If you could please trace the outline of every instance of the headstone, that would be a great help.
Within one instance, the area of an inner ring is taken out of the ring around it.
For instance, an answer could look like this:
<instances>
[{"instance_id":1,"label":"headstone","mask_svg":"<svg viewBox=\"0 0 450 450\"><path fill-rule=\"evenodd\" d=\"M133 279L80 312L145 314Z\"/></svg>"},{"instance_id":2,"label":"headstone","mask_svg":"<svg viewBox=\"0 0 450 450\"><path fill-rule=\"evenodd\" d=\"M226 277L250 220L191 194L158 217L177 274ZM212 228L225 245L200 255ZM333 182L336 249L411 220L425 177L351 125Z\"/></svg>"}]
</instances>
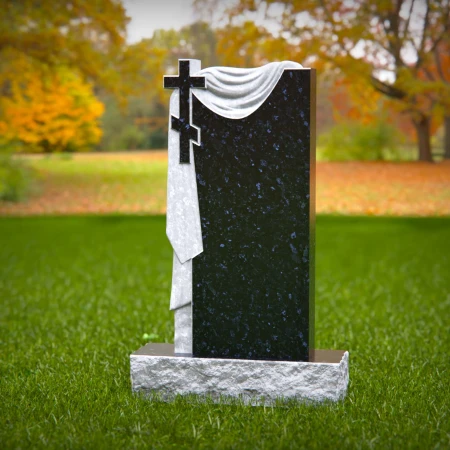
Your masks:
<instances>
[{"instance_id":1,"label":"headstone","mask_svg":"<svg viewBox=\"0 0 450 450\"><path fill-rule=\"evenodd\" d=\"M257 69L243 69L216 67L200 70L200 60L180 60L178 75L164 77L164 87L174 89L170 102L169 157L167 218L167 234L174 250L171 307L175 314L175 346L162 354L153 346L132 355L132 379L135 389L161 390L157 380L164 375L166 395L191 392L218 396L217 389L205 389L208 367L220 378L226 377L228 381L219 393L234 396L250 396L245 387L231 389L230 373L240 373L240 380L253 385L251 396L273 399L280 397L340 399L345 393L348 381L348 353L338 352L338 360L329 352L317 358L314 348L315 157L315 71L292 62L272 63ZM329 382L338 389L327 396L328 389L317 385L313 372L326 374L325 364L329 365ZM282 392L283 381L291 386L297 382L304 385ZM179 376L184 376L187 384L180 388ZM142 375L154 381L146 385ZM133 378L133 363L135 370L141 374ZM169 365L160 362L169 358Z\"/></svg>"}]
</instances>

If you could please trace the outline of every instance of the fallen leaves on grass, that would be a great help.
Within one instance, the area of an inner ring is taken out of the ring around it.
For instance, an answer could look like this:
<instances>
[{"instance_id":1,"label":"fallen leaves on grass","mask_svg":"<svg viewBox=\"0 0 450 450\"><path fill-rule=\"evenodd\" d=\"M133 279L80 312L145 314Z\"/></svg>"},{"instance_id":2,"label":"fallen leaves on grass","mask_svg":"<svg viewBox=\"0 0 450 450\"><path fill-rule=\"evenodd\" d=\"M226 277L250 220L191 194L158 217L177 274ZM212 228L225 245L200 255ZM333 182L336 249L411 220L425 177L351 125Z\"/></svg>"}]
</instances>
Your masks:
<instances>
[{"instance_id":1,"label":"fallen leaves on grass","mask_svg":"<svg viewBox=\"0 0 450 450\"><path fill-rule=\"evenodd\" d=\"M43 179L40 194L22 203L0 203L0 215L100 214L122 213L129 214L164 214L166 205L166 186L167 152L155 152L137 153L89 154L77 155L66 161L59 160L42 162L43 157L30 157L30 161L42 174ZM318 213L369 215L430 216L450 215L450 162L430 163L409 162L404 163L370 162L319 162L317 166L317 184L316 209Z\"/></svg>"},{"instance_id":2,"label":"fallen leaves on grass","mask_svg":"<svg viewBox=\"0 0 450 450\"><path fill-rule=\"evenodd\" d=\"M433 164L416 162L400 163L374 162L357 162L333 163L317 163L317 212L322 213L369 215L430 216L450 215L450 163L446 162Z\"/></svg>"}]
</instances>

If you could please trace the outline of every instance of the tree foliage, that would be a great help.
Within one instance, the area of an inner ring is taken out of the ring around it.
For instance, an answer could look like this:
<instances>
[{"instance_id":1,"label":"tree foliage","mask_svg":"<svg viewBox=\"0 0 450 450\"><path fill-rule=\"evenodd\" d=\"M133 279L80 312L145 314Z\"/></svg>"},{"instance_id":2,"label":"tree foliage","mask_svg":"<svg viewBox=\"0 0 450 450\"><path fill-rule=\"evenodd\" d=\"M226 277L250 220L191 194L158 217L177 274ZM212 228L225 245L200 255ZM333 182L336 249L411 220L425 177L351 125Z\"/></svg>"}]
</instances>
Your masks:
<instances>
[{"instance_id":1,"label":"tree foliage","mask_svg":"<svg viewBox=\"0 0 450 450\"><path fill-rule=\"evenodd\" d=\"M0 29L0 60L2 66L13 64L19 54L53 68L63 66L74 69L87 79L93 80L111 90L117 90L120 78L112 63L116 60L123 47L126 29L127 19L124 8L119 0L67 0L63 1L41 0L1 0ZM11 80L0 79L3 84Z\"/></svg>"},{"instance_id":2,"label":"tree foliage","mask_svg":"<svg viewBox=\"0 0 450 450\"><path fill-rule=\"evenodd\" d=\"M128 104L121 113L117 109L117 105L113 98L104 98L108 105L108 109L103 122L106 131L101 145L108 149L124 149L126 145L131 148L163 148L167 146L168 102L171 92L163 88L163 75L178 72L178 60L183 58L200 59L204 67L221 65L220 55L217 48L217 38L216 33L206 22L197 22L179 29L156 30L152 38L142 40L138 43L130 46L124 54L123 66L127 67L128 80L125 84L130 88L126 90L128 97ZM117 126L121 120L124 127Z\"/></svg>"},{"instance_id":3,"label":"tree foliage","mask_svg":"<svg viewBox=\"0 0 450 450\"><path fill-rule=\"evenodd\" d=\"M154 49L156 48L165 52L163 64L163 69L166 73L178 73L178 59L200 59L203 67L216 66L223 63L222 56L217 47L217 32L210 27L206 22L199 21L181 28L180 30L171 29L167 30L162 29L156 30L152 38L143 40L142 44ZM158 87L162 90L162 81Z\"/></svg>"},{"instance_id":4,"label":"tree foliage","mask_svg":"<svg viewBox=\"0 0 450 450\"><path fill-rule=\"evenodd\" d=\"M50 70L40 67L36 63L31 66L25 61L24 70L16 75L11 81L9 87L9 95L0 97L0 136L7 141L16 141L22 143L22 149L35 152L70 151L87 150L101 139L101 131L98 120L104 109L103 104L95 98L90 85L82 81L80 76L69 70L61 67Z\"/></svg>"},{"instance_id":5,"label":"tree foliage","mask_svg":"<svg viewBox=\"0 0 450 450\"><path fill-rule=\"evenodd\" d=\"M94 97L94 92L109 91L123 101L127 92L126 83L132 80L136 65L131 64L140 56L124 45L127 19L122 3L118 0L68 0L63 2L47 0L2 0L2 12L0 18L0 138L4 141L14 141L22 143L21 148L27 151L70 151L86 149L96 144L102 135L98 120L103 111L103 105Z\"/></svg>"},{"instance_id":6,"label":"tree foliage","mask_svg":"<svg viewBox=\"0 0 450 450\"><path fill-rule=\"evenodd\" d=\"M430 79L420 75L435 65L435 56L445 42L449 43L450 23L450 0L355 0L350 2L345 0L240 0L228 11L231 24L224 28L221 42L225 45L242 30L245 35L247 25L243 18L252 13L262 12L264 16L263 24L259 26L259 36L264 35L265 55L267 59L278 60L288 58L319 68L327 64L340 70L345 76L354 80L360 79L368 89L374 89L383 95L395 101L395 106L412 120L418 135L420 160L431 160L430 135L431 118L443 110L447 110L450 99L450 87L442 78ZM247 44L237 41L233 51L239 64L244 53L250 55L253 50ZM197 0L197 5L217 3L217 0ZM274 43L271 51L268 42Z\"/></svg>"},{"instance_id":7,"label":"tree foliage","mask_svg":"<svg viewBox=\"0 0 450 450\"><path fill-rule=\"evenodd\" d=\"M443 118L444 126L444 158L450 159L450 97L446 92L450 87L450 38L439 42L431 56L429 56L431 63L422 69L421 74L422 78L436 86L436 100L438 104L438 115Z\"/></svg>"},{"instance_id":8,"label":"tree foliage","mask_svg":"<svg viewBox=\"0 0 450 450\"><path fill-rule=\"evenodd\" d=\"M357 160L385 160L393 156L397 156L395 149L397 142L397 133L394 127L386 122L387 121L380 121L372 122L363 125L354 121L344 121L337 124L328 131L320 136L319 141L319 145L321 149L321 155L324 159L336 161Z\"/></svg>"}]
</instances>

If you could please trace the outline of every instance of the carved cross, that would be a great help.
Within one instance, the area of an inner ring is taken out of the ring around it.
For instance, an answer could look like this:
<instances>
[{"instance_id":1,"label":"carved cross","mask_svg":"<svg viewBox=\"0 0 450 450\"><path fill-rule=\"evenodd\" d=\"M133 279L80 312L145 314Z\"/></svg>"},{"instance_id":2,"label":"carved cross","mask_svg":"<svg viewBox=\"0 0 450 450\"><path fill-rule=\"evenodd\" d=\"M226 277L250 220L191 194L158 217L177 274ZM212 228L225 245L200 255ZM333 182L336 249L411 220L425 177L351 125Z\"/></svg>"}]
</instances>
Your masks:
<instances>
[{"instance_id":1,"label":"carved cross","mask_svg":"<svg viewBox=\"0 0 450 450\"><path fill-rule=\"evenodd\" d=\"M199 131L190 121L190 103L191 99L190 92L190 88L206 88L206 81L205 77L194 76L190 76L190 60L179 60L179 76L164 76L164 88L171 89L179 89L179 118L171 115L171 128L180 133L180 163L190 163L190 139L198 142L199 136Z\"/></svg>"}]
</instances>

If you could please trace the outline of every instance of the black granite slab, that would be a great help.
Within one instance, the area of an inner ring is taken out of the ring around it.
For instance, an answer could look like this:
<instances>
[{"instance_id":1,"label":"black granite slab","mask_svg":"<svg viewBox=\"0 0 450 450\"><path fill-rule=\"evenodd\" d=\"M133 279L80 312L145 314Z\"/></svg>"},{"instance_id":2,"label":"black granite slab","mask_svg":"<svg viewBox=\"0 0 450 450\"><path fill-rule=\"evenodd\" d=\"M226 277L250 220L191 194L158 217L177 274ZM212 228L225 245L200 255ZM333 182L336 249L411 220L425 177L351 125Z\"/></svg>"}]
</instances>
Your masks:
<instances>
[{"instance_id":1,"label":"black granite slab","mask_svg":"<svg viewBox=\"0 0 450 450\"><path fill-rule=\"evenodd\" d=\"M207 108L193 95L193 122L201 128L202 142L195 150L195 160L204 252L193 259L193 355L199 357L301 361L307 361L314 348L314 211L315 174L315 70L300 70L285 70L277 85L263 105L251 115L240 120L223 118Z\"/></svg>"},{"instance_id":2,"label":"black granite slab","mask_svg":"<svg viewBox=\"0 0 450 450\"><path fill-rule=\"evenodd\" d=\"M139 356L153 356L160 357L158 356L169 357L193 357L189 354L178 354L174 352L174 344L160 343L149 343L132 353L132 355ZM339 364L344 356L345 352L344 350L315 350L312 354L309 362L318 363L328 363Z\"/></svg>"}]
</instances>

